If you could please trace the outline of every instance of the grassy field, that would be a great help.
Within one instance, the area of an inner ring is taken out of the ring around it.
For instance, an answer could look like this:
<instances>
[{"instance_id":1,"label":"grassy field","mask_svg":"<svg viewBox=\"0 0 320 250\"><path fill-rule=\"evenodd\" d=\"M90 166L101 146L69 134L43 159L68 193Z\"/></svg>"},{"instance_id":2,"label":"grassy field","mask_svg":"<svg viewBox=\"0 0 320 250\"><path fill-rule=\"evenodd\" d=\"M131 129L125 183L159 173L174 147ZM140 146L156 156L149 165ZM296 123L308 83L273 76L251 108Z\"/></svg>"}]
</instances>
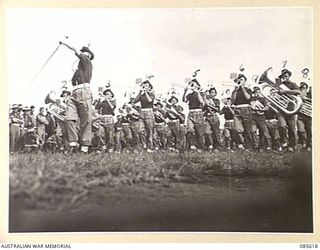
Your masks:
<instances>
[{"instance_id":1,"label":"grassy field","mask_svg":"<svg viewBox=\"0 0 320 250\"><path fill-rule=\"evenodd\" d=\"M10 156L10 196L23 198L26 207L53 207L57 209L74 204L85 197L92 188L99 186L106 186L111 187L125 185L138 185L142 183L159 183L165 186L173 182L198 183L209 183L213 176L263 177L288 177L301 170L308 171L303 166L307 165L311 166L311 159L308 153L289 154L240 152L230 153L226 152L212 153L188 153L184 154L156 153L150 154L141 152L139 153L91 155L76 154L72 155L58 154L19 154Z\"/></svg>"},{"instance_id":2,"label":"grassy field","mask_svg":"<svg viewBox=\"0 0 320 250\"><path fill-rule=\"evenodd\" d=\"M189 153L183 154L141 152L137 153L86 155L78 154L69 155L63 154L22 154L10 155L10 177L9 232L62 232L89 231L185 231L294 232L312 232L312 173L311 154L307 152L293 153L257 153L249 152Z\"/></svg>"}]
</instances>

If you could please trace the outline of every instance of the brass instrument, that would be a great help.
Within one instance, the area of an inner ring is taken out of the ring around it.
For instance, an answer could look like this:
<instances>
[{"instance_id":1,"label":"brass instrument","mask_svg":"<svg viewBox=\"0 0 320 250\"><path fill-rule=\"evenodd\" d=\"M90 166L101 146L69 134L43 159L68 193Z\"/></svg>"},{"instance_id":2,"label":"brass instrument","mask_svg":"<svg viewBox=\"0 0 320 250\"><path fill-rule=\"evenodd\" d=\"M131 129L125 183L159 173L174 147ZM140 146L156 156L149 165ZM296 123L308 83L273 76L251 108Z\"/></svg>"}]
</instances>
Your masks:
<instances>
[{"instance_id":1,"label":"brass instrument","mask_svg":"<svg viewBox=\"0 0 320 250\"><path fill-rule=\"evenodd\" d=\"M47 111L61 121L64 121L65 119L64 113L66 112L66 107L57 101L56 95L55 91L52 91L48 93L45 99L45 104L50 104L47 109Z\"/></svg>"},{"instance_id":2,"label":"brass instrument","mask_svg":"<svg viewBox=\"0 0 320 250\"><path fill-rule=\"evenodd\" d=\"M222 86L232 87L236 87L239 85L233 82L229 82L223 81L222 84Z\"/></svg>"},{"instance_id":3,"label":"brass instrument","mask_svg":"<svg viewBox=\"0 0 320 250\"><path fill-rule=\"evenodd\" d=\"M193 90L198 90L200 92L205 92L205 90L201 88L196 88L196 85L191 79L187 84L188 89ZM172 87L175 88L173 87L185 89L186 87L185 85L177 83L171 83Z\"/></svg>"},{"instance_id":4,"label":"brass instrument","mask_svg":"<svg viewBox=\"0 0 320 250\"><path fill-rule=\"evenodd\" d=\"M311 99L307 98L308 99L303 100L303 102L299 111L299 113L300 113L307 116L311 117L312 115L312 104Z\"/></svg>"},{"instance_id":5,"label":"brass instrument","mask_svg":"<svg viewBox=\"0 0 320 250\"><path fill-rule=\"evenodd\" d=\"M174 88L179 88L184 89L185 87L185 85L183 84L175 83L171 83L171 86Z\"/></svg>"},{"instance_id":6,"label":"brass instrument","mask_svg":"<svg viewBox=\"0 0 320 250\"><path fill-rule=\"evenodd\" d=\"M200 86L199 88L196 83L192 81L191 80L188 84L188 89L193 90L191 91L195 91L204 92L203 88L202 90Z\"/></svg>"},{"instance_id":7,"label":"brass instrument","mask_svg":"<svg viewBox=\"0 0 320 250\"><path fill-rule=\"evenodd\" d=\"M258 100L254 100L256 101L252 101L250 102L252 107L252 110L256 111L259 115L263 115L264 113L265 106Z\"/></svg>"},{"instance_id":8,"label":"brass instrument","mask_svg":"<svg viewBox=\"0 0 320 250\"><path fill-rule=\"evenodd\" d=\"M283 90L289 90L286 86L282 85L280 86L269 79L267 75L268 71L272 69L270 66L262 75L261 75L259 80L259 84L262 84L261 88L261 93L268 101L288 115L297 113L301 107L301 106L303 102L301 98L301 97L293 95L285 94L280 94L279 95L278 90L282 89Z\"/></svg>"}]
</instances>

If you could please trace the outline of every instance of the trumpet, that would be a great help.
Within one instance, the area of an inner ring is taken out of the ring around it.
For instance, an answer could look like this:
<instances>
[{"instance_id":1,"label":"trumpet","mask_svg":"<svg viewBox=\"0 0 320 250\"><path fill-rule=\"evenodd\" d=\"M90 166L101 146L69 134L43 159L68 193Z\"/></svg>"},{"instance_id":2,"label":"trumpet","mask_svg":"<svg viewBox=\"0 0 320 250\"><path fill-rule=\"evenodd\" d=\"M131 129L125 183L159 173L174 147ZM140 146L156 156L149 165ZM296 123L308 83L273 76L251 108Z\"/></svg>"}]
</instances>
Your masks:
<instances>
[{"instance_id":1,"label":"trumpet","mask_svg":"<svg viewBox=\"0 0 320 250\"><path fill-rule=\"evenodd\" d=\"M229 82L223 81L222 84L222 86L231 87L235 87L233 88L239 87L244 85L242 84L233 82Z\"/></svg>"},{"instance_id":2,"label":"trumpet","mask_svg":"<svg viewBox=\"0 0 320 250\"><path fill-rule=\"evenodd\" d=\"M177 83L171 83L172 87L175 87L184 89L185 87L185 85Z\"/></svg>"},{"instance_id":3,"label":"trumpet","mask_svg":"<svg viewBox=\"0 0 320 250\"><path fill-rule=\"evenodd\" d=\"M143 85L140 87L140 92L141 90L142 94L149 93L153 92L153 90L148 88L147 85Z\"/></svg>"},{"instance_id":4,"label":"trumpet","mask_svg":"<svg viewBox=\"0 0 320 250\"><path fill-rule=\"evenodd\" d=\"M283 90L287 90L289 89L285 86L279 86L274 82L269 79L267 75L268 71L272 69L273 68L269 68L260 76L259 83L260 84L262 84L261 88L261 94L272 104L281 110L288 115L297 113L301 107L301 106L303 102L301 98L301 97L293 95L285 94L280 94L279 95L278 90L283 89Z\"/></svg>"}]
</instances>

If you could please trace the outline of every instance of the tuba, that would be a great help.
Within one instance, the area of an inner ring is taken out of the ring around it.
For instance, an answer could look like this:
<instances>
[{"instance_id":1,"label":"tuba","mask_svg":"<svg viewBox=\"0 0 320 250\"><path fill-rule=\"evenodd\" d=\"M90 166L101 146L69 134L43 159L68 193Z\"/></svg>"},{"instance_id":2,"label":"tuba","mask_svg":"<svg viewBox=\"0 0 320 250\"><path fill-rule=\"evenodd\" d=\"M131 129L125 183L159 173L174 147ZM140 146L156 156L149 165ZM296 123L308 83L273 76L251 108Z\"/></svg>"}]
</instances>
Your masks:
<instances>
[{"instance_id":1,"label":"tuba","mask_svg":"<svg viewBox=\"0 0 320 250\"><path fill-rule=\"evenodd\" d=\"M65 113L66 109L66 107L57 101L58 99L56 98L55 91L50 91L52 92L48 93L45 99L45 104L50 104L47 109L47 111L61 121L64 121L65 118L63 114Z\"/></svg>"},{"instance_id":2,"label":"tuba","mask_svg":"<svg viewBox=\"0 0 320 250\"><path fill-rule=\"evenodd\" d=\"M261 94L272 104L285 113L289 115L297 113L301 107L303 103L301 97L293 95L284 94L280 94L279 95L278 90L283 89L283 90L287 90L289 89L285 86L281 86L278 84L270 80L267 75L268 71L272 69L270 66L262 75L261 75L259 80L259 84L262 84L261 88Z\"/></svg>"}]
</instances>

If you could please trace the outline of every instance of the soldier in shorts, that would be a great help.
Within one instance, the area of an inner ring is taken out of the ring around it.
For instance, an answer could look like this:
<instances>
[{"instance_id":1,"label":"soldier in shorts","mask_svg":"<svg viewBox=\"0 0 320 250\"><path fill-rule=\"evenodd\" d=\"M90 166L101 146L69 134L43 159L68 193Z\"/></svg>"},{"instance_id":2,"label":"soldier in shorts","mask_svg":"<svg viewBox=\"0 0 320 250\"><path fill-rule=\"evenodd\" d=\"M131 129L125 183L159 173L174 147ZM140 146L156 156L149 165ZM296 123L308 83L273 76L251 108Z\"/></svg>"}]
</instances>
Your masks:
<instances>
[{"instance_id":1,"label":"soldier in shorts","mask_svg":"<svg viewBox=\"0 0 320 250\"><path fill-rule=\"evenodd\" d=\"M189 111L187 121L187 137L190 144L190 149L193 150L197 149L196 144L198 138L198 148L204 149L204 124L205 120L203 115L204 99L199 90L201 87L199 82L195 79L193 79L184 90L183 99L184 102L188 103ZM187 96L187 92L190 88L191 92Z\"/></svg>"},{"instance_id":2,"label":"soldier in shorts","mask_svg":"<svg viewBox=\"0 0 320 250\"><path fill-rule=\"evenodd\" d=\"M243 74L239 74L237 79L233 80L237 83L237 85L232 93L231 97L231 101L234 106L234 114L235 112L234 119L235 128L239 136L238 149L243 150L244 148L244 143L246 140L248 147L255 149L259 147L254 143L252 125L252 109L250 103L250 101L252 94L251 90L246 86L247 78Z\"/></svg>"}]
</instances>

